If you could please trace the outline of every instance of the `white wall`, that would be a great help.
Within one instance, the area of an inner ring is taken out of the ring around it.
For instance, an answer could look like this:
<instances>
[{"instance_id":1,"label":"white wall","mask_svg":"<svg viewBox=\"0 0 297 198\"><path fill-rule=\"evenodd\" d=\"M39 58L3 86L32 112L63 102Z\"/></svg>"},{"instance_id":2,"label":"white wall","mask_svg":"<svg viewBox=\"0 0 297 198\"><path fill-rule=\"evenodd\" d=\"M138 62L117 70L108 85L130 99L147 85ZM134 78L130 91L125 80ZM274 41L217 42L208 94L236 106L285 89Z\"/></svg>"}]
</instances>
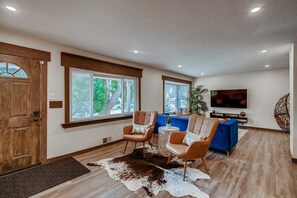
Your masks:
<instances>
[{"instance_id":1,"label":"white wall","mask_svg":"<svg viewBox=\"0 0 297 198\"><path fill-rule=\"evenodd\" d=\"M294 43L290 51L289 57L290 63L289 62L290 74L290 147L291 153L293 158L297 159L297 124L296 120L297 116L297 104L296 106L297 98L297 63L296 65L297 59L297 51L295 46L297 46L297 43Z\"/></svg>"},{"instance_id":2,"label":"white wall","mask_svg":"<svg viewBox=\"0 0 297 198\"><path fill-rule=\"evenodd\" d=\"M156 110L161 113L163 109L162 102L163 89L161 76L166 75L187 80L193 80L193 79L182 75L162 70L158 70L153 68L141 66L137 64L99 55L61 45L36 39L22 35L9 32L0 31L0 41L23 46L51 52L51 61L48 65L48 95L54 96L55 100L60 100L64 101L64 67L61 66L60 59L60 55L62 51L90 57L112 62L140 68L143 68L143 76L141 84L141 98L142 110ZM122 139L122 127L131 122L131 120L111 122L102 124L98 124L69 129L64 129L60 126L64 121L64 108L61 109L48 109L48 113L47 146L48 144L47 152L48 158L54 157L73 152L92 147L102 144L102 138L109 136L111 136L113 141L115 140Z\"/></svg>"},{"instance_id":3,"label":"white wall","mask_svg":"<svg viewBox=\"0 0 297 198\"><path fill-rule=\"evenodd\" d=\"M205 77L196 79L195 85L202 85L210 90L237 89L247 89L248 103L247 109L225 108L210 107L210 94L206 94L206 100L208 104L210 111L215 110L218 112L234 113L238 113L242 111L246 111L248 118L248 122L245 126L249 126L273 129L280 129L276 122L274 118L274 108L279 98L288 93L289 93L289 68L283 69L262 71L245 73L241 73L217 76L209 77Z\"/></svg>"}]
</instances>

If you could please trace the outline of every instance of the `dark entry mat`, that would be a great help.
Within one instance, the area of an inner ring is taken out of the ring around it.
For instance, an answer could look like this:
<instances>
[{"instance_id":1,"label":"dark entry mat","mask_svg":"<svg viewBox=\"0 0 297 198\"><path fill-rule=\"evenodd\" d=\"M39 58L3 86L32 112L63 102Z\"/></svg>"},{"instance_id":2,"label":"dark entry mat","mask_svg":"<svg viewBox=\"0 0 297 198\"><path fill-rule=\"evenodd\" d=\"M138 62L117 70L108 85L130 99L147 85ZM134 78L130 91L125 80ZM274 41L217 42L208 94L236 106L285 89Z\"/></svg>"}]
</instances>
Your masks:
<instances>
[{"instance_id":1,"label":"dark entry mat","mask_svg":"<svg viewBox=\"0 0 297 198\"><path fill-rule=\"evenodd\" d=\"M0 198L25 198L46 190L53 187L90 172L91 171L73 158L66 158L68 159L61 160L51 163L30 168L24 170L0 177Z\"/></svg>"}]
</instances>

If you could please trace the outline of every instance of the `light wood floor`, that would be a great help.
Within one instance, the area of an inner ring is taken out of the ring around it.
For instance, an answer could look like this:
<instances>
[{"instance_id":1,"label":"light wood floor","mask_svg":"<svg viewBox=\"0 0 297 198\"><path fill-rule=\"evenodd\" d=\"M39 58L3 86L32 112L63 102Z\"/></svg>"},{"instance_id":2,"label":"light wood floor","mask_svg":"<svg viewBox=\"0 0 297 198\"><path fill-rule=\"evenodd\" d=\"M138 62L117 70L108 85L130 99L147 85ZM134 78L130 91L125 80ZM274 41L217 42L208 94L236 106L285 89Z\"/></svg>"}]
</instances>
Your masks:
<instances>
[{"instance_id":1,"label":"light wood floor","mask_svg":"<svg viewBox=\"0 0 297 198\"><path fill-rule=\"evenodd\" d=\"M248 132L239 142L234 152L228 158L225 154L211 151L207 154L206 162L210 170L211 180L200 180L195 183L199 188L210 195L210 197L218 198L247 197L268 198L272 197L297 198L297 164L292 163L289 148L289 134L253 129ZM71 198L80 197L120 198L125 197L133 198L140 197L148 197L143 189L133 192L129 191L123 184L110 178L104 169L97 167L88 167L91 171L90 173L43 192L33 197L67 197ZM74 157L84 164L106 158L121 156L125 145L124 141L116 144ZM158 198L163 198L172 197L167 192L163 191L158 194ZM194 166L204 171L201 163L198 159ZM127 151L131 152L134 144L130 143Z\"/></svg>"}]
</instances>

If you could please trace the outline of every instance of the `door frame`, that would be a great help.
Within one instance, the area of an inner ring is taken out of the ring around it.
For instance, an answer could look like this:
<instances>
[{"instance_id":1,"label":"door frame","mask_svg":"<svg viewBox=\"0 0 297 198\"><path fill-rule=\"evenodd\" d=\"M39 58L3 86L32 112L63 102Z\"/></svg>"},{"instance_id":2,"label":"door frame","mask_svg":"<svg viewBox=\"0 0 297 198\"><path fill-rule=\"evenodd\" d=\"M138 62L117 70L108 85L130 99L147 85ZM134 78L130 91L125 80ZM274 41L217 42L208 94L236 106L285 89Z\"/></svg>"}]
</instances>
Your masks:
<instances>
[{"instance_id":1,"label":"door frame","mask_svg":"<svg viewBox=\"0 0 297 198\"><path fill-rule=\"evenodd\" d=\"M42 88L40 101L41 103L41 116L40 139L40 160L42 164L46 163L47 161L47 70L48 64L51 60L51 53L46 51L39 50L31 48L24 47L7 43L1 42L0 43L0 54L10 55L20 57L38 60L43 62L41 68L41 88Z\"/></svg>"}]
</instances>

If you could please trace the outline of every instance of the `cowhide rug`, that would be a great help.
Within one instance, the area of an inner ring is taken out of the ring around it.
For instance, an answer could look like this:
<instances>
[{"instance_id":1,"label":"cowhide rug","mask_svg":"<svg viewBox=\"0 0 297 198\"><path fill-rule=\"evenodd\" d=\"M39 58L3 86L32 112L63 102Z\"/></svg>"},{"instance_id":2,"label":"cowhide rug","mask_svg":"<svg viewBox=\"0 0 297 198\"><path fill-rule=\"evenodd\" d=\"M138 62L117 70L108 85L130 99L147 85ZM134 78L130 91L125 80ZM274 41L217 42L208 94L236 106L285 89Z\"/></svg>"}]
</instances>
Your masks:
<instances>
[{"instance_id":1,"label":"cowhide rug","mask_svg":"<svg viewBox=\"0 0 297 198\"><path fill-rule=\"evenodd\" d=\"M92 163L88 163L89 166L100 166L105 169L106 169L110 177L117 181L121 181L129 190L134 191L143 188L147 191L148 195L152 197L157 195L162 190L166 190L172 195L178 197L189 195L201 198L208 198L209 196L192 183L199 179L210 179L210 177L206 174L197 169L188 167L185 181L183 181L183 162L174 157L169 165L167 165L167 158L162 156L158 153L157 149L153 147L153 150L149 148L146 149L146 157L144 160L142 153L142 148L136 149L130 154L122 157L103 159Z\"/></svg>"}]
</instances>

